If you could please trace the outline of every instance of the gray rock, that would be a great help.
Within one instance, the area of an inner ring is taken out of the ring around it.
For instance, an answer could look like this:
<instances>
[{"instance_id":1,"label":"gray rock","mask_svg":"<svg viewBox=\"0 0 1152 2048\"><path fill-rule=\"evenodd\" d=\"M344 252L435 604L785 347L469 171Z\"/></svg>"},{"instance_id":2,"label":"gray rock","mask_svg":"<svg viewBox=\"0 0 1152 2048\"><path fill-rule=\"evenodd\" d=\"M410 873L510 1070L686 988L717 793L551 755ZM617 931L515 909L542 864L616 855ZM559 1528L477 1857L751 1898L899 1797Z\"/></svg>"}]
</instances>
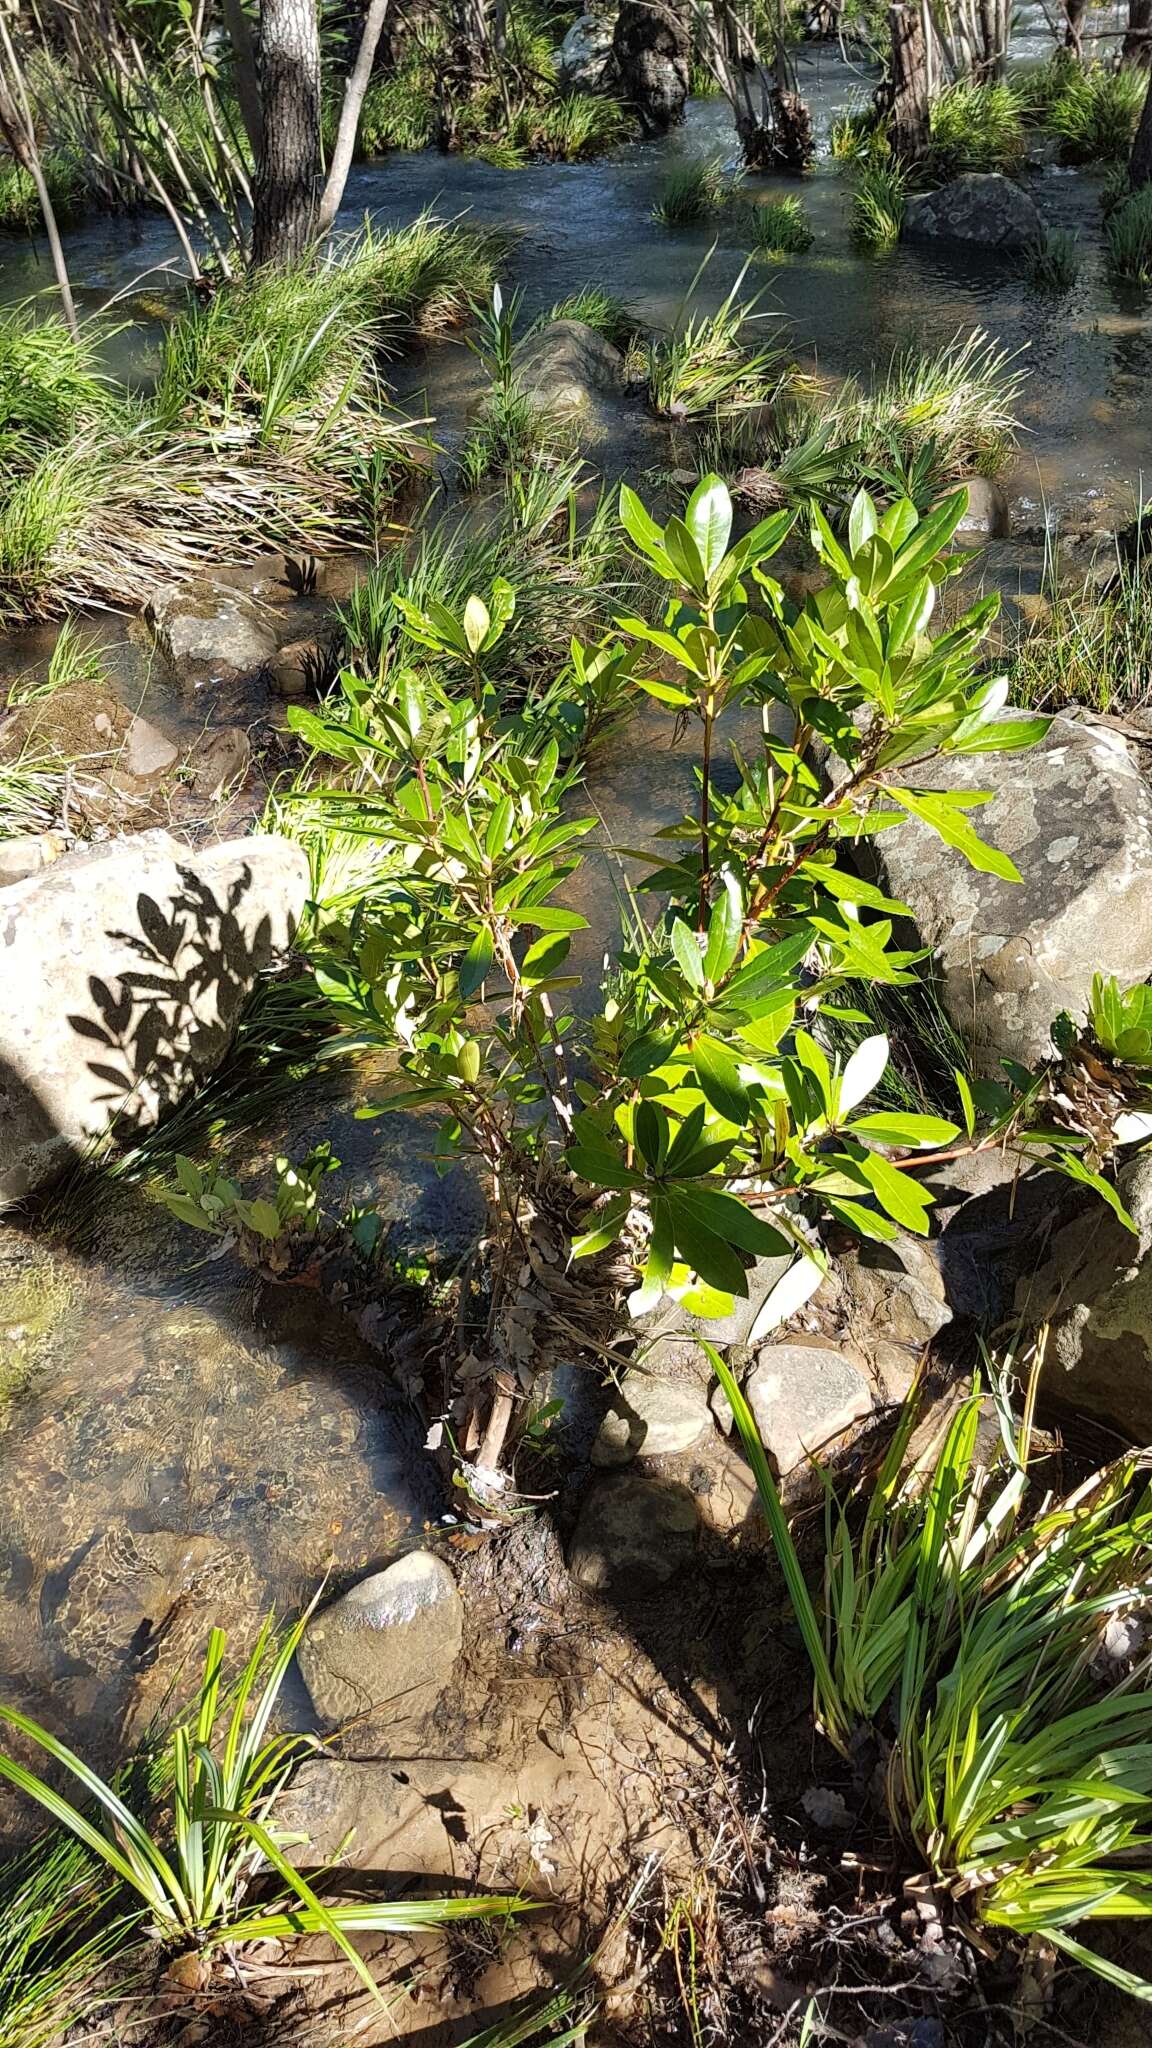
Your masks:
<instances>
[{"instance_id":1,"label":"gray rock","mask_svg":"<svg viewBox=\"0 0 1152 2048\"><path fill-rule=\"evenodd\" d=\"M179 750L157 727L139 713L132 718L125 737L124 767L139 782L151 782L160 780L172 769L179 757Z\"/></svg>"},{"instance_id":2,"label":"gray rock","mask_svg":"<svg viewBox=\"0 0 1152 2048\"><path fill-rule=\"evenodd\" d=\"M46 832L38 834L26 834L0 840L0 889L23 880L59 860L65 851L65 842L56 834Z\"/></svg>"},{"instance_id":3,"label":"gray rock","mask_svg":"<svg viewBox=\"0 0 1152 2048\"><path fill-rule=\"evenodd\" d=\"M312 1619L300 1645L297 1660L319 1719L334 1725L369 1712L397 1729L409 1727L433 1710L450 1678L462 1642L463 1608L452 1574L441 1560L428 1552L414 1552L362 1582Z\"/></svg>"},{"instance_id":4,"label":"gray rock","mask_svg":"<svg viewBox=\"0 0 1152 2048\"><path fill-rule=\"evenodd\" d=\"M624 1465L637 1456L652 1457L678 1454L695 1444L711 1421L703 1395L695 1387L633 1371L626 1376L603 1422L591 1452L592 1463L603 1466Z\"/></svg>"},{"instance_id":5,"label":"gray rock","mask_svg":"<svg viewBox=\"0 0 1152 2048\"><path fill-rule=\"evenodd\" d=\"M279 696L290 699L316 694L323 678L325 662L323 650L313 638L291 642L279 650L266 664L270 686Z\"/></svg>"},{"instance_id":6,"label":"gray rock","mask_svg":"<svg viewBox=\"0 0 1152 2048\"><path fill-rule=\"evenodd\" d=\"M517 375L528 398L541 410L565 417L587 416L603 418L621 398L624 390L624 358L619 350L587 324L572 318L550 322L525 338L516 351Z\"/></svg>"},{"instance_id":7,"label":"gray rock","mask_svg":"<svg viewBox=\"0 0 1152 2048\"><path fill-rule=\"evenodd\" d=\"M794 1343L767 1346L759 1353L756 1367L743 1387L765 1447L779 1474L786 1475L872 1409L871 1391L859 1369L840 1351L823 1346Z\"/></svg>"},{"instance_id":8,"label":"gray rock","mask_svg":"<svg viewBox=\"0 0 1152 2048\"><path fill-rule=\"evenodd\" d=\"M171 661L179 668L187 666L223 667L243 673L262 669L275 652L275 636L261 616L236 591L209 587L201 589L183 589L150 607L149 617L161 644Z\"/></svg>"},{"instance_id":9,"label":"gray rock","mask_svg":"<svg viewBox=\"0 0 1152 2048\"><path fill-rule=\"evenodd\" d=\"M691 66L690 39L686 21L671 9L650 0L622 0L616 22L613 47L622 95L638 117L647 134L662 134L682 119L689 90Z\"/></svg>"},{"instance_id":10,"label":"gray rock","mask_svg":"<svg viewBox=\"0 0 1152 2048\"><path fill-rule=\"evenodd\" d=\"M972 243L992 252L1016 250L1029 246L1043 234L1044 224L1036 205L1023 188L1001 173L968 173L931 192L911 196L906 205L902 234L906 240L930 242L945 241Z\"/></svg>"},{"instance_id":11,"label":"gray rock","mask_svg":"<svg viewBox=\"0 0 1152 2048\"><path fill-rule=\"evenodd\" d=\"M837 1263L838 1307L851 1340L871 1364L890 1398L902 1397L924 1347L953 1319L935 1246L903 1232L886 1243L862 1243Z\"/></svg>"},{"instance_id":12,"label":"gray rock","mask_svg":"<svg viewBox=\"0 0 1152 2048\"><path fill-rule=\"evenodd\" d=\"M6 997L0 1012L0 1204L18 1199L112 1127L128 1138L151 1126L220 1063L253 982L290 943L310 888L304 851L283 838L260 834L192 852L163 831L150 831L72 854L4 890L0 900L0 947Z\"/></svg>"},{"instance_id":13,"label":"gray rock","mask_svg":"<svg viewBox=\"0 0 1152 2048\"><path fill-rule=\"evenodd\" d=\"M614 80L615 64L613 51L614 15L585 12L577 17L563 38L557 57L557 81L562 92L583 91L599 93L609 89Z\"/></svg>"},{"instance_id":14,"label":"gray rock","mask_svg":"<svg viewBox=\"0 0 1152 2048\"><path fill-rule=\"evenodd\" d=\"M963 479L968 495L967 508L957 529L957 539L968 544L984 539L1008 538L1010 530L1010 511L1007 497L1002 487L993 479L973 475Z\"/></svg>"},{"instance_id":15,"label":"gray rock","mask_svg":"<svg viewBox=\"0 0 1152 2048\"><path fill-rule=\"evenodd\" d=\"M778 1257L758 1257L746 1274L748 1297L734 1297L732 1310L723 1317L704 1318L691 1315L678 1303L668 1298L654 1311L650 1320L642 1320L637 1328L651 1346L671 1341L697 1365L703 1360L698 1340L703 1337L718 1347L747 1344L759 1314L769 1296L793 1264L794 1254L790 1251ZM660 1371L657 1353L649 1348L644 1355L645 1363Z\"/></svg>"},{"instance_id":16,"label":"gray rock","mask_svg":"<svg viewBox=\"0 0 1152 2048\"><path fill-rule=\"evenodd\" d=\"M877 839L878 870L891 893L908 904L925 941L937 950L946 1005L983 1071L995 1071L1002 1055L1030 1063L1049 1055L1051 1021L1064 1009L1082 1017L1095 970L1131 985L1152 975L1152 796L1124 741L1114 730L1059 715L1043 744L1027 752L936 759L915 778L929 788L995 790L994 800L973 813L979 835L1012 857L1022 877L1019 884L976 871L925 826L915 821Z\"/></svg>"},{"instance_id":17,"label":"gray rock","mask_svg":"<svg viewBox=\"0 0 1152 2048\"><path fill-rule=\"evenodd\" d=\"M1016 1310L1032 1324L1050 1321L1042 1391L1075 1407L1077 1412L1105 1420L1140 1445L1152 1442L1152 1157L1143 1154L1130 1161L1119 1177L1120 1192L1138 1229L1138 1236L1128 1232L1103 1201L1094 1200L1052 1237L1047 1258L1037 1272L1024 1274L1017 1285Z\"/></svg>"},{"instance_id":18,"label":"gray rock","mask_svg":"<svg viewBox=\"0 0 1152 2048\"><path fill-rule=\"evenodd\" d=\"M569 1568L578 1583L595 1590L611 1589L625 1594L648 1591L666 1582L692 1561L697 1537L697 1513L693 1496L686 1487L628 1474L601 1480L586 1495L571 1546Z\"/></svg>"}]
</instances>

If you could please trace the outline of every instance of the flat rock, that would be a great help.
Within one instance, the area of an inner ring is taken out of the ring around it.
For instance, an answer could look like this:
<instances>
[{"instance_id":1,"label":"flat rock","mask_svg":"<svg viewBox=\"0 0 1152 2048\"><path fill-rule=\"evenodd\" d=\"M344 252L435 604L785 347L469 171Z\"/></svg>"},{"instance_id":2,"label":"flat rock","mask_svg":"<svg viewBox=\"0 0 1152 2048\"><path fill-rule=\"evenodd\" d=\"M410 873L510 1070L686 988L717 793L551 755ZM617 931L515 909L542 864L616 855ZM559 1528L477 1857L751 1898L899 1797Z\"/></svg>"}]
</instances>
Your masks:
<instances>
[{"instance_id":1,"label":"flat rock","mask_svg":"<svg viewBox=\"0 0 1152 2048\"><path fill-rule=\"evenodd\" d=\"M1001 173L968 173L931 192L911 196L906 205L902 232L905 240L929 242L946 241L972 243L992 252L1019 250L1037 241L1044 233L1044 223L1036 205L1024 189Z\"/></svg>"},{"instance_id":2,"label":"flat rock","mask_svg":"<svg viewBox=\"0 0 1152 2048\"><path fill-rule=\"evenodd\" d=\"M923 938L937 953L945 1002L982 1072L995 1072L1002 1055L1031 1064L1050 1055L1050 1024L1062 1010L1083 1017L1095 971L1130 985L1152 975L1152 796L1122 737L1113 730L1060 714L1041 745L1025 752L934 759L916 778L929 788L995 790L994 799L973 814L980 836L1013 858L1022 878L1019 884L977 871L918 821L878 837L876 855L880 874L891 893L909 905Z\"/></svg>"},{"instance_id":3,"label":"flat rock","mask_svg":"<svg viewBox=\"0 0 1152 2048\"><path fill-rule=\"evenodd\" d=\"M541 409L564 416L602 414L622 398L624 387L624 360L620 351L595 330L579 320L565 319L551 322L525 338L516 351L516 371L526 395Z\"/></svg>"},{"instance_id":4,"label":"flat rock","mask_svg":"<svg viewBox=\"0 0 1152 2048\"><path fill-rule=\"evenodd\" d=\"M179 758L179 749L150 721L138 713L132 719L125 736L124 767L137 782L151 782L160 780L174 767Z\"/></svg>"},{"instance_id":5,"label":"flat rock","mask_svg":"<svg viewBox=\"0 0 1152 2048\"><path fill-rule=\"evenodd\" d=\"M253 982L291 943L309 893L308 864L302 849L282 837L259 834L191 852L163 830L152 830L69 854L0 893L0 948L6 997L0 1009L0 1203L17 1200L113 1127L127 1139L150 1127L220 1064Z\"/></svg>"},{"instance_id":6,"label":"flat rock","mask_svg":"<svg viewBox=\"0 0 1152 2048\"><path fill-rule=\"evenodd\" d=\"M319 1719L335 1725L367 1713L396 1730L409 1729L435 1707L452 1673L462 1643L463 1609L453 1576L443 1561L428 1552L414 1552L360 1583L312 1619L300 1645L297 1660Z\"/></svg>"},{"instance_id":7,"label":"flat rock","mask_svg":"<svg viewBox=\"0 0 1152 2048\"><path fill-rule=\"evenodd\" d=\"M252 672L263 668L275 652L276 638L269 625L237 591L211 587L179 591L150 610L150 620L165 651L176 667L223 667L239 672Z\"/></svg>"},{"instance_id":8,"label":"flat rock","mask_svg":"<svg viewBox=\"0 0 1152 2048\"><path fill-rule=\"evenodd\" d=\"M698 1517L692 1493L684 1486L630 1474L601 1479L586 1493L569 1555L569 1569L577 1582L591 1589L644 1594L665 1583L690 1564L696 1548Z\"/></svg>"},{"instance_id":9,"label":"flat rock","mask_svg":"<svg viewBox=\"0 0 1152 2048\"><path fill-rule=\"evenodd\" d=\"M710 1416L703 1394L693 1386L634 1371L626 1375L591 1449L592 1463L603 1466L624 1465L638 1456L650 1457L674 1455L690 1448L710 1425Z\"/></svg>"},{"instance_id":10,"label":"flat rock","mask_svg":"<svg viewBox=\"0 0 1152 2048\"><path fill-rule=\"evenodd\" d=\"M808 1453L814 1453L872 1410L872 1397L867 1382L855 1364L840 1351L821 1346L784 1343L763 1348L744 1388L765 1448L780 1475L786 1475L804 1462Z\"/></svg>"}]
</instances>

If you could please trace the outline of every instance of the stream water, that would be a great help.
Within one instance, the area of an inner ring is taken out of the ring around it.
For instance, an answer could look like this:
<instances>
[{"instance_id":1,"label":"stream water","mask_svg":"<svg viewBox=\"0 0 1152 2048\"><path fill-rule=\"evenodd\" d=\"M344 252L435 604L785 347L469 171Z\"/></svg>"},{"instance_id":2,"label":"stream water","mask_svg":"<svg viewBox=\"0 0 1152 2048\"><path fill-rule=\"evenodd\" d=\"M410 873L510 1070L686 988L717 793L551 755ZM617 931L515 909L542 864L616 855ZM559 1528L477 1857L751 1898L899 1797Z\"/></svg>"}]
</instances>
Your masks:
<instances>
[{"instance_id":1,"label":"stream water","mask_svg":"<svg viewBox=\"0 0 1152 2048\"><path fill-rule=\"evenodd\" d=\"M10 1227L0 1232L0 1365L31 1383L6 1409L0 1443L0 1692L99 1753L115 1743L118 1719L151 1667L159 1684L181 1646L178 1627L157 1642L154 1618L210 1587L217 1615L246 1629L271 1600L290 1606L309 1594L326 1569L350 1576L414 1541L440 1504L422 1477L418 1441L373 1364L338 1321L271 1299L129 1192L109 1196L80 1252L46 1253ZM913 248L865 259L848 239L846 186L825 159L804 187L816 243L806 256L756 266L766 311L801 358L835 374L869 372L905 343L940 344L979 325L1011 349L1028 349L1023 440L1007 489L1025 507L1122 503L1152 471L1152 333L1143 307L1113 292L1101 266L1097 180L1051 170L1036 190L1049 221L1076 229L1086 256L1073 293L1054 302L1033 294L1009 268ZM650 220L654 193L672 158L684 152L731 157L734 140L725 103L694 102L684 127L659 146L629 147L607 161L506 172L463 159L398 155L354 171L343 218L403 222L425 205L519 231L511 272L532 314L586 282L622 292L647 322L669 322L712 240L709 231L667 231ZM251 1173L289 1136L296 1150L327 1134L366 1192L383 1186L409 1234L473 1235L480 1217L466 1181L441 1188L434 1212L413 1124L355 1123L341 1099L309 1097L251 1143ZM93 311L113 294L162 289L173 246L163 221L97 220L68 234L68 258L83 308ZM590 800L631 839L678 807L689 781L689 762L673 750L664 761L632 735L591 777ZM479 393L474 360L463 347L443 346L397 366L398 390L451 437ZM123 621L105 622L116 688L180 737L201 719ZM824 134L836 113L867 95L868 80L832 54L805 55L802 86ZM146 382L158 329L146 319L128 323L107 349L111 374ZM10 243L0 260L0 302L11 303L48 284L41 248ZM700 298L718 302L744 260L736 247L721 247L707 270ZM35 634L0 646L0 679L21 671L43 650ZM597 908L614 923L614 884L606 868L591 878ZM595 966L596 931L584 949Z\"/></svg>"}]
</instances>

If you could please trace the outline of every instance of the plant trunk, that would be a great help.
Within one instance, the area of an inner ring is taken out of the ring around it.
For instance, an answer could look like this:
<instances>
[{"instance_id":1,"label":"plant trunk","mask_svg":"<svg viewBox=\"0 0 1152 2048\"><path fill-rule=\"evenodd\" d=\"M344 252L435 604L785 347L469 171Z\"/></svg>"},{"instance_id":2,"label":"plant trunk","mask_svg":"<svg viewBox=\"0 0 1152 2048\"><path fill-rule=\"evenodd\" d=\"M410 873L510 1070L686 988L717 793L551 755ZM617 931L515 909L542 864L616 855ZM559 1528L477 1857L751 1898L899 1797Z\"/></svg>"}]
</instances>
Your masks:
<instances>
[{"instance_id":1,"label":"plant trunk","mask_svg":"<svg viewBox=\"0 0 1152 2048\"><path fill-rule=\"evenodd\" d=\"M1129 0L1128 11L1128 24L1121 51L1121 63L1128 67L1152 70L1152 0Z\"/></svg>"},{"instance_id":2,"label":"plant trunk","mask_svg":"<svg viewBox=\"0 0 1152 2048\"><path fill-rule=\"evenodd\" d=\"M1083 26L1089 0L1064 0L1065 24L1065 47L1075 55L1078 60L1082 59L1083 51Z\"/></svg>"},{"instance_id":3,"label":"plant trunk","mask_svg":"<svg viewBox=\"0 0 1152 2048\"><path fill-rule=\"evenodd\" d=\"M35 133L35 124L24 89L18 61L4 22L0 18L0 33L4 58L13 80L12 89L0 71L0 131L13 157L30 175L36 191L66 325L74 336L78 334L77 315L55 213L43 170Z\"/></svg>"},{"instance_id":4,"label":"plant trunk","mask_svg":"<svg viewBox=\"0 0 1152 2048\"><path fill-rule=\"evenodd\" d=\"M1130 183L1134 191L1152 184L1152 71L1150 71L1149 82L1130 160Z\"/></svg>"},{"instance_id":5,"label":"plant trunk","mask_svg":"<svg viewBox=\"0 0 1152 2048\"><path fill-rule=\"evenodd\" d=\"M376 51L391 0L370 0L355 64L346 81L337 135L319 211L317 230L320 235L326 234L334 222L342 200L353 156L362 105L371 78Z\"/></svg>"},{"instance_id":6,"label":"plant trunk","mask_svg":"<svg viewBox=\"0 0 1152 2048\"><path fill-rule=\"evenodd\" d=\"M927 45L923 17L919 5L897 4L890 8L890 104L889 113L892 148L898 158L913 162L920 160L926 153L930 137L930 106Z\"/></svg>"},{"instance_id":7,"label":"plant trunk","mask_svg":"<svg viewBox=\"0 0 1152 2048\"><path fill-rule=\"evenodd\" d=\"M255 265L290 262L300 257L315 237L321 173L321 88L319 43L315 0L263 0L261 11L260 76L262 120L262 144L255 181L251 256Z\"/></svg>"},{"instance_id":8,"label":"plant trunk","mask_svg":"<svg viewBox=\"0 0 1152 2048\"><path fill-rule=\"evenodd\" d=\"M222 0L222 12L233 55L233 73L240 113L253 154L253 161L259 163L263 145L263 120L255 44L242 0Z\"/></svg>"}]
</instances>

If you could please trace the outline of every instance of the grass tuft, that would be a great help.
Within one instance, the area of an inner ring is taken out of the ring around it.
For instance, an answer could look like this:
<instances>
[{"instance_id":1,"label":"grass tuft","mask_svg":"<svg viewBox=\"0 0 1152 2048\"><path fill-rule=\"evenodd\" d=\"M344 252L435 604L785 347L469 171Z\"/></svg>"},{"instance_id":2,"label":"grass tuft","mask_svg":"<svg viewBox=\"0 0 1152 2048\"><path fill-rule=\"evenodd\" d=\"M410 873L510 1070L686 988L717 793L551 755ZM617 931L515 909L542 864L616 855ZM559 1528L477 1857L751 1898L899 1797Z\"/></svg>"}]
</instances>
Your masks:
<instances>
[{"instance_id":1,"label":"grass tuft","mask_svg":"<svg viewBox=\"0 0 1152 2048\"><path fill-rule=\"evenodd\" d=\"M1112 276L1119 281L1143 286L1152 284L1152 187L1144 187L1118 205L1108 216L1105 227L1107 262Z\"/></svg>"},{"instance_id":2,"label":"grass tuft","mask_svg":"<svg viewBox=\"0 0 1152 2048\"><path fill-rule=\"evenodd\" d=\"M887 251L898 243L902 230L907 194L907 175L897 163L875 158L864 163L856 179L852 199L850 225L853 238L860 246L875 252Z\"/></svg>"},{"instance_id":3,"label":"grass tuft","mask_svg":"<svg viewBox=\"0 0 1152 2048\"><path fill-rule=\"evenodd\" d=\"M580 288L566 298L556 303L533 323L533 330L557 321L572 320L585 324L621 350L627 350L639 331L639 323L633 310L621 297L599 286L589 285Z\"/></svg>"},{"instance_id":4,"label":"grass tuft","mask_svg":"<svg viewBox=\"0 0 1152 2048\"><path fill-rule=\"evenodd\" d=\"M1025 260L1028 280L1036 289L1059 293L1068 291L1076 282L1080 269L1079 246L1076 235L1068 230L1048 228L1026 253Z\"/></svg>"},{"instance_id":5,"label":"grass tuft","mask_svg":"<svg viewBox=\"0 0 1152 2048\"><path fill-rule=\"evenodd\" d=\"M1137 67L1114 69L1097 64L1087 68L1061 67L1058 87L1046 110L1047 127L1060 139L1062 161L1071 164L1124 162L1128 159L1145 93L1147 74Z\"/></svg>"},{"instance_id":6,"label":"grass tuft","mask_svg":"<svg viewBox=\"0 0 1152 2048\"><path fill-rule=\"evenodd\" d=\"M663 179L653 211L653 218L665 226L687 226L698 225L710 219L727 204L733 189L732 180L727 176L719 159L687 158L674 164Z\"/></svg>"},{"instance_id":7,"label":"grass tuft","mask_svg":"<svg viewBox=\"0 0 1152 2048\"><path fill-rule=\"evenodd\" d=\"M798 197L790 195L779 199L747 204L740 212L740 227L746 230L754 248L769 254L804 253L813 245L814 237L803 203Z\"/></svg>"},{"instance_id":8,"label":"grass tuft","mask_svg":"<svg viewBox=\"0 0 1152 2048\"><path fill-rule=\"evenodd\" d=\"M1020 166L1026 146L1021 98L1009 83L962 80L948 87L933 100L930 112L930 137L928 153L921 170L925 181L939 185L965 173L1012 172Z\"/></svg>"}]
</instances>

